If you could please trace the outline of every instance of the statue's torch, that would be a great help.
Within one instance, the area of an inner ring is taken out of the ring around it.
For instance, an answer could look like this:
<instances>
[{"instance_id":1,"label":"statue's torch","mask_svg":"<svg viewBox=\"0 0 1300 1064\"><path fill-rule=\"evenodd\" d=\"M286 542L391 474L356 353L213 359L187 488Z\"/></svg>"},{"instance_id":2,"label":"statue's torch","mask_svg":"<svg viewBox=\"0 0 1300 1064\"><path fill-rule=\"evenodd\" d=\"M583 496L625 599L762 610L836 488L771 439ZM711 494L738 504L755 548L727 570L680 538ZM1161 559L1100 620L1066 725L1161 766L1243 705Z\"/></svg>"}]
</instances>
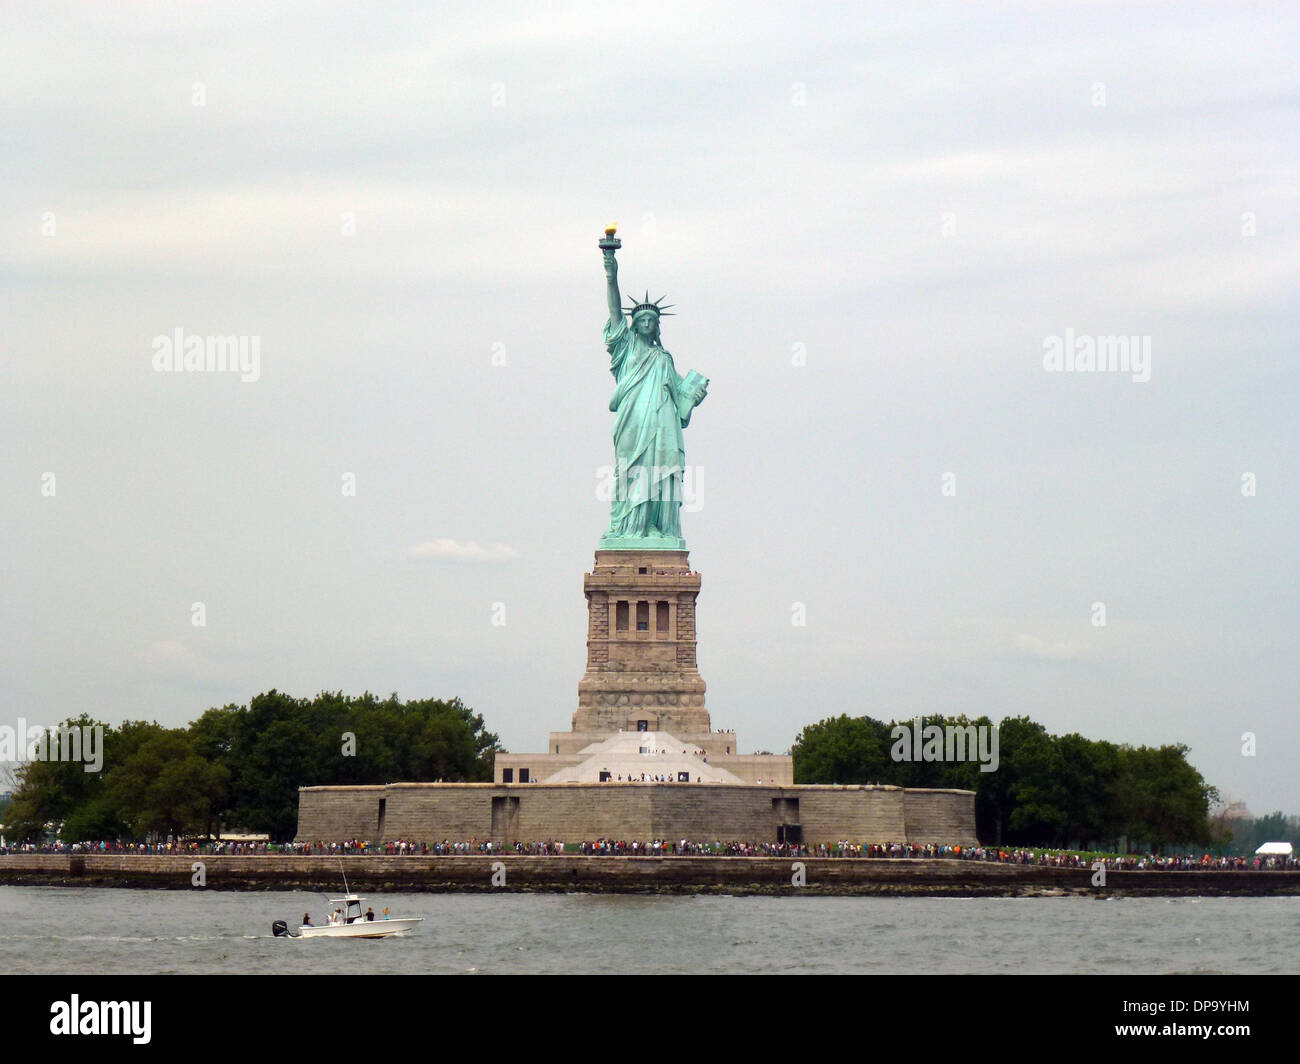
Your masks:
<instances>
[{"instance_id":1,"label":"statue's torch","mask_svg":"<svg viewBox=\"0 0 1300 1064\"><path fill-rule=\"evenodd\" d=\"M621 247L621 241L615 236L616 228L615 223L609 223L604 230L604 238L598 242L598 247L605 253L607 258L612 256L615 251Z\"/></svg>"}]
</instances>

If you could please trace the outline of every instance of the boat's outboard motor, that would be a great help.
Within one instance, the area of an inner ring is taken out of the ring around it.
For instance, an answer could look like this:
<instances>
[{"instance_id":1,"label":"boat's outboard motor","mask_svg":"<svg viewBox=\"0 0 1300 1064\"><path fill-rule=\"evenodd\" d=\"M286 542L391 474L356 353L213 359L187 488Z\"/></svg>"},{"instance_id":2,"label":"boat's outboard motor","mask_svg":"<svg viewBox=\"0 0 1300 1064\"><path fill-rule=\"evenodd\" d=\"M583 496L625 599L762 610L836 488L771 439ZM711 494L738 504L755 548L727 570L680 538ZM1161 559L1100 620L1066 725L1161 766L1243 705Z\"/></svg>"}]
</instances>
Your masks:
<instances>
[{"instance_id":1,"label":"boat's outboard motor","mask_svg":"<svg viewBox=\"0 0 1300 1064\"><path fill-rule=\"evenodd\" d=\"M272 928L274 937L288 937L288 928L286 922L282 920L277 920L273 922Z\"/></svg>"}]
</instances>

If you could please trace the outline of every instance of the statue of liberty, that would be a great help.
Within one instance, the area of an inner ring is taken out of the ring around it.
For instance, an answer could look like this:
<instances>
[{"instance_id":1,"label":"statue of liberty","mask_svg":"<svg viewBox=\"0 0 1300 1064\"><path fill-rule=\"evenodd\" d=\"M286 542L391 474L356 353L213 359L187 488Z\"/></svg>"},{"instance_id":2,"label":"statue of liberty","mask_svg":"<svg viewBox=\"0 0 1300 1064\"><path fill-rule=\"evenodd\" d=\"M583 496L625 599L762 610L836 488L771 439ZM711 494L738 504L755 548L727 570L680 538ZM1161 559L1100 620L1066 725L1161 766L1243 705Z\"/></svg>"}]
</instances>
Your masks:
<instances>
[{"instance_id":1,"label":"statue of liberty","mask_svg":"<svg viewBox=\"0 0 1300 1064\"><path fill-rule=\"evenodd\" d=\"M613 431L616 461L610 524L598 549L647 549L686 550L679 525L685 464L683 433L694 409L706 396L708 380L693 370L684 378L676 372L671 354L661 344L659 322L668 311L662 296L656 301L633 299L625 320L618 285L615 252L621 245L611 224L599 244L604 254L609 317L604 329L604 341L611 357L610 369L617 383L608 408L617 415Z\"/></svg>"}]
</instances>

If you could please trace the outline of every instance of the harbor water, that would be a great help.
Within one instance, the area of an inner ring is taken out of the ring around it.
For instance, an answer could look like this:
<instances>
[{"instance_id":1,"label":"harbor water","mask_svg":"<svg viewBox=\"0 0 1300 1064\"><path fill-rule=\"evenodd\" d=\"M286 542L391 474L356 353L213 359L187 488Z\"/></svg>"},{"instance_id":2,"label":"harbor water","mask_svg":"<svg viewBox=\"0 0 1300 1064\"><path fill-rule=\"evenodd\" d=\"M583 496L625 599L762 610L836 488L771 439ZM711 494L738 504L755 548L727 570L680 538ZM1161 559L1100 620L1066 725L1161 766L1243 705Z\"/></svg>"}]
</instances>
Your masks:
<instances>
[{"instance_id":1,"label":"harbor water","mask_svg":"<svg viewBox=\"0 0 1300 1064\"><path fill-rule=\"evenodd\" d=\"M307 912L320 924L328 912L325 895L297 891L248 892L0 886L0 971L15 974L555 974L814 973L979 974L1297 974L1300 965L1300 898L1097 898L769 897L579 894L373 894L365 904L403 916L424 917L415 934L383 940L275 939L270 932L275 919L296 927Z\"/></svg>"}]
</instances>

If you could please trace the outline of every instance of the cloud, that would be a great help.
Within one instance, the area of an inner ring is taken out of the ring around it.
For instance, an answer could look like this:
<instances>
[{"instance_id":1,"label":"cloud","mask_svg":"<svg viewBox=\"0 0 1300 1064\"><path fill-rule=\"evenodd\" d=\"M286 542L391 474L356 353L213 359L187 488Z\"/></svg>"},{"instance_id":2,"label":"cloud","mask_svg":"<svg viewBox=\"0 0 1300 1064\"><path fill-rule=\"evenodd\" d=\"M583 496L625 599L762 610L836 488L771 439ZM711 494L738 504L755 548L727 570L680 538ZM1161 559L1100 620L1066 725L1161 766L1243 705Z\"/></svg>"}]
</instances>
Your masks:
<instances>
[{"instance_id":1,"label":"cloud","mask_svg":"<svg viewBox=\"0 0 1300 1064\"><path fill-rule=\"evenodd\" d=\"M515 549L500 543L484 546L472 541L460 542L445 537L413 546L408 553L409 558L417 561L477 563L496 564L508 562L519 556Z\"/></svg>"},{"instance_id":2,"label":"cloud","mask_svg":"<svg viewBox=\"0 0 1300 1064\"><path fill-rule=\"evenodd\" d=\"M197 676L207 671L207 665L199 655L182 641L176 640L154 641L137 655L139 662L148 669L156 674L190 677Z\"/></svg>"},{"instance_id":3,"label":"cloud","mask_svg":"<svg viewBox=\"0 0 1300 1064\"><path fill-rule=\"evenodd\" d=\"M1081 660L1092 656L1087 649L1071 641L1051 643L1032 635L1022 634L1016 637L1015 645L1029 656L1042 660L1057 661Z\"/></svg>"}]
</instances>

